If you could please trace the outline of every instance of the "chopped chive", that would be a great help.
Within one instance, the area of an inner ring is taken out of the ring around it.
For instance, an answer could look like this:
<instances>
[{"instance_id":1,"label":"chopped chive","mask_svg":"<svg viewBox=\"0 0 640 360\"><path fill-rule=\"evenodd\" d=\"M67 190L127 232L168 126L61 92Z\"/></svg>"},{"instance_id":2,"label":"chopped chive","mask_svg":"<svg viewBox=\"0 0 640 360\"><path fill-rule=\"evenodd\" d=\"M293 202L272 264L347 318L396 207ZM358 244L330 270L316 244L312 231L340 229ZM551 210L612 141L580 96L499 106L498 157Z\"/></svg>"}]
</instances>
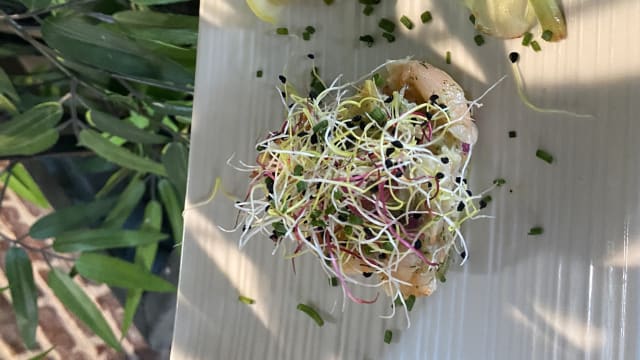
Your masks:
<instances>
[{"instance_id":1,"label":"chopped chive","mask_svg":"<svg viewBox=\"0 0 640 360\"><path fill-rule=\"evenodd\" d=\"M284 222L275 222L277 223L273 223L274 232L278 235L281 236L286 234L286 229L283 223Z\"/></svg>"},{"instance_id":2,"label":"chopped chive","mask_svg":"<svg viewBox=\"0 0 640 360\"><path fill-rule=\"evenodd\" d=\"M451 64L451 52L449 51L446 52L445 60L446 64Z\"/></svg>"},{"instance_id":3,"label":"chopped chive","mask_svg":"<svg viewBox=\"0 0 640 360\"><path fill-rule=\"evenodd\" d=\"M529 46L533 38L533 34L529 32L526 32L523 37L522 41L522 45L525 46Z\"/></svg>"},{"instance_id":4,"label":"chopped chive","mask_svg":"<svg viewBox=\"0 0 640 360\"><path fill-rule=\"evenodd\" d=\"M239 295L238 298L239 301L245 304L250 305L255 304L255 300L251 298L241 295Z\"/></svg>"},{"instance_id":5,"label":"chopped chive","mask_svg":"<svg viewBox=\"0 0 640 360\"><path fill-rule=\"evenodd\" d=\"M531 228L528 233L528 235L539 235L543 234L544 230L542 227L538 226Z\"/></svg>"},{"instance_id":6,"label":"chopped chive","mask_svg":"<svg viewBox=\"0 0 640 360\"><path fill-rule=\"evenodd\" d=\"M350 226L345 226L344 229L344 233L349 236L353 234L353 228Z\"/></svg>"},{"instance_id":7,"label":"chopped chive","mask_svg":"<svg viewBox=\"0 0 640 360\"><path fill-rule=\"evenodd\" d=\"M553 36L553 32L550 30L544 30L541 36L542 39L548 42L551 41L551 40Z\"/></svg>"},{"instance_id":8,"label":"chopped chive","mask_svg":"<svg viewBox=\"0 0 640 360\"><path fill-rule=\"evenodd\" d=\"M303 172L303 167L299 164L294 167L293 174L296 176L301 176Z\"/></svg>"},{"instance_id":9,"label":"chopped chive","mask_svg":"<svg viewBox=\"0 0 640 360\"><path fill-rule=\"evenodd\" d=\"M400 19L400 22L409 30L413 29L414 25L413 23L407 16L403 15Z\"/></svg>"},{"instance_id":10,"label":"chopped chive","mask_svg":"<svg viewBox=\"0 0 640 360\"><path fill-rule=\"evenodd\" d=\"M538 149L536 152L536 157L550 164L553 162L553 156L544 150Z\"/></svg>"},{"instance_id":11,"label":"chopped chive","mask_svg":"<svg viewBox=\"0 0 640 360\"><path fill-rule=\"evenodd\" d=\"M484 37L480 34L479 34L474 37L474 42L475 42L477 46L482 46L485 42Z\"/></svg>"},{"instance_id":12,"label":"chopped chive","mask_svg":"<svg viewBox=\"0 0 640 360\"><path fill-rule=\"evenodd\" d=\"M355 225L361 225L363 224L363 220L362 218L358 216L353 214L349 214L348 218L348 222Z\"/></svg>"},{"instance_id":13,"label":"chopped chive","mask_svg":"<svg viewBox=\"0 0 640 360\"><path fill-rule=\"evenodd\" d=\"M395 28L395 24L390 20L385 18L383 18L379 20L378 26L385 31L390 33L394 32Z\"/></svg>"},{"instance_id":14,"label":"chopped chive","mask_svg":"<svg viewBox=\"0 0 640 360\"><path fill-rule=\"evenodd\" d=\"M384 341L386 344L390 344L391 343L393 334L391 330L385 330L384 337Z\"/></svg>"},{"instance_id":15,"label":"chopped chive","mask_svg":"<svg viewBox=\"0 0 640 360\"><path fill-rule=\"evenodd\" d=\"M296 184L296 188L299 193L301 193L305 191L307 187L307 186L306 182L302 181L298 181Z\"/></svg>"},{"instance_id":16,"label":"chopped chive","mask_svg":"<svg viewBox=\"0 0 640 360\"><path fill-rule=\"evenodd\" d=\"M498 178L494 180L493 183L494 184L497 186L501 186L505 184L506 184L506 180L502 178Z\"/></svg>"},{"instance_id":17,"label":"chopped chive","mask_svg":"<svg viewBox=\"0 0 640 360\"><path fill-rule=\"evenodd\" d=\"M288 35L289 33L288 28L284 27L281 27L276 29L276 33L279 35Z\"/></svg>"},{"instance_id":18,"label":"chopped chive","mask_svg":"<svg viewBox=\"0 0 640 360\"><path fill-rule=\"evenodd\" d=\"M374 43L374 38L370 35L364 35L359 37L359 40L366 43L368 47L372 47Z\"/></svg>"},{"instance_id":19,"label":"chopped chive","mask_svg":"<svg viewBox=\"0 0 640 360\"><path fill-rule=\"evenodd\" d=\"M517 132L512 130L513 131L509 131L508 134L509 138L516 138L517 136Z\"/></svg>"},{"instance_id":20,"label":"chopped chive","mask_svg":"<svg viewBox=\"0 0 640 360\"><path fill-rule=\"evenodd\" d=\"M374 5L379 4L381 0L359 0L359 3L365 5Z\"/></svg>"},{"instance_id":21,"label":"chopped chive","mask_svg":"<svg viewBox=\"0 0 640 360\"><path fill-rule=\"evenodd\" d=\"M379 108L374 108L369 114L373 120L374 120L380 125L384 124L386 117L383 111Z\"/></svg>"},{"instance_id":22,"label":"chopped chive","mask_svg":"<svg viewBox=\"0 0 640 360\"><path fill-rule=\"evenodd\" d=\"M257 70L256 72L256 76L257 78L261 78L263 75L263 70Z\"/></svg>"},{"instance_id":23,"label":"chopped chive","mask_svg":"<svg viewBox=\"0 0 640 360\"><path fill-rule=\"evenodd\" d=\"M297 305L298 310L303 312L313 319L316 322L318 326L322 326L324 325L324 321L316 310L312 307L308 305L302 303Z\"/></svg>"},{"instance_id":24,"label":"chopped chive","mask_svg":"<svg viewBox=\"0 0 640 360\"><path fill-rule=\"evenodd\" d=\"M303 32L302 37L304 41L309 41L311 36L309 35L311 34L307 32Z\"/></svg>"},{"instance_id":25,"label":"chopped chive","mask_svg":"<svg viewBox=\"0 0 640 360\"><path fill-rule=\"evenodd\" d=\"M395 249L393 245L390 241L386 241L382 246L383 249L387 251L394 251L394 249Z\"/></svg>"},{"instance_id":26,"label":"chopped chive","mask_svg":"<svg viewBox=\"0 0 640 360\"><path fill-rule=\"evenodd\" d=\"M411 311L415 303L416 298L414 295L410 295L406 300L405 298L405 303L408 311Z\"/></svg>"},{"instance_id":27,"label":"chopped chive","mask_svg":"<svg viewBox=\"0 0 640 360\"><path fill-rule=\"evenodd\" d=\"M423 24L432 21L432 16L430 12L431 11L426 11L422 13L420 17Z\"/></svg>"},{"instance_id":28,"label":"chopped chive","mask_svg":"<svg viewBox=\"0 0 640 360\"><path fill-rule=\"evenodd\" d=\"M385 38L386 38L389 43L391 43L395 41L395 37L394 35L390 33L385 32L381 35Z\"/></svg>"},{"instance_id":29,"label":"chopped chive","mask_svg":"<svg viewBox=\"0 0 640 360\"><path fill-rule=\"evenodd\" d=\"M338 285L338 278L336 277L331 277L329 280L329 282L330 286L335 287L339 286Z\"/></svg>"},{"instance_id":30,"label":"chopped chive","mask_svg":"<svg viewBox=\"0 0 640 360\"><path fill-rule=\"evenodd\" d=\"M328 126L328 120L325 119L314 125L312 129L314 133L318 133L324 131Z\"/></svg>"},{"instance_id":31,"label":"chopped chive","mask_svg":"<svg viewBox=\"0 0 640 360\"><path fill-rule=\"evenodd\" d=\"M531 40L531 46L534 51L537 52L541 51L541 47L537 41L533 40L532 42Z\"/></svg>"},{"instance_id":32,"label":"chopped chive","mask_svg":"<svg viewBox=\"0 0 640 360\"><path fill-rule=\"evenodd\" d=\"M380 74L376 73L375 73L372 78L374 83L377 87L384 85L384 80Z\"/></svg>"},{"instance_id":33,"label":"chopped chive","mask_svg":"<svg viewBox=\"0 0 640 360\"><path fill-rule=\"evenodd\" d=\"M310 25L306 27L305 30L307 32L310 34L314 34L316 31L316 29L312 26Z\"/></svg>"},{"instance_id":34,"label":"chopped chive","mask_svg":"<svg viewBox=\"0 0 640 360\"><path fill-rule=\"evenodd\" d=\"M488 204L489 203L492 201L492 197L489 195L485 195L481 200Z\"/></svg>"},{"instance_id":35,"label":"chopped chive","mask_svg":"<svg viewBox=\"0 0 640 360\"><path fill-rule=\"evenodd\" d=\"M334 0L324 0L324 3L327 5L332 5L334 2Z\"/></svg>"},{"instance_id":36,"label":"chopped chive","mask_svg":"<svg viewBox=\"0 0 640 360\"><path fill-rule=\"evenodd\" d=\"M363 14L366 16L370 16L373 12L374 11L374 7L371 5L366 5L363 10Z\"/></svg>"},{"instance_id":37,"label":"chopped chive","mask_svg":"<svg viewBox=\"0 0 640 360\"><path fill-rule=\"evenodd\" d=\"M469 20L474 26L476 22L476 19L474 15L475 14L471 14L469 17Z\"/></svg>"}]
</instances>

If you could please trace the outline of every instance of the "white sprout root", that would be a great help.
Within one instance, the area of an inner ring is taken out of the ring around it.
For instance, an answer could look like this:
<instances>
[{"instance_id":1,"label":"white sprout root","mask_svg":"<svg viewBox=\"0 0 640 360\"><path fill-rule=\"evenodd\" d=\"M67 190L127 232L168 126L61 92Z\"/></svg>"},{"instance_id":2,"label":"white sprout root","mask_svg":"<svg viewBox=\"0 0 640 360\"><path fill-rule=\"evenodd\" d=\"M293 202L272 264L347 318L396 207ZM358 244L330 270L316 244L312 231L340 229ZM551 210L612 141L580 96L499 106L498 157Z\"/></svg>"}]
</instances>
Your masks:
<instances>
[{"instance_id":1,"label":"white sprout root","mask_svg":"<svg viewBox=\"0 0 640 360\"><path fill-rule=\"evenodd\" d=\"M286 84L287 117L279 130L271 132L257 144L257 166L252 168L250 185L246 198L235 205L239 211L240 247L255 238L270 238L274 245L274 252L283 247L287 259L294 259L304 254L313 253L328 276L337 278L345 296L358 303L371 303L378 299L362 299L352 293L349 286L380 287L406 309L406 298L428 296L435 290L438 279L443 281L451 256L457 251L464 260L468 249L459 227L466 221L476 217L481 207L481 194L473 196L467 185L466 172L474 143L463 143L450 129L464 121L470 121L470 108L481 105L476 101L464 101L465 112L449 111L455 106L459 111L460 104L446 103L447 95L420 102L405 98L406 86L393 92L380 75L381 66L355 82L339 85L337 80L313 97L299 96ZM395 60L383 65L397 64L408 60Z\"/></svg>"}]
</instances>

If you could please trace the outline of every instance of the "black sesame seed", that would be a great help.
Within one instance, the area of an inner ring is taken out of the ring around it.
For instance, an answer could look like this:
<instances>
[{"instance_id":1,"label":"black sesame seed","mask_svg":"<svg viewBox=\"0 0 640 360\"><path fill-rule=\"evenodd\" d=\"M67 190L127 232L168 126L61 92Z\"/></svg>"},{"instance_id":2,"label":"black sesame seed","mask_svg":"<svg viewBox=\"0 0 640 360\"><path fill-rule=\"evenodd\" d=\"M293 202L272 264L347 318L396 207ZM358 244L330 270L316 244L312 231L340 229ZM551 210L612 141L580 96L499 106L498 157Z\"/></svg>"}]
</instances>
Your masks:
<instances>
[{"instance_id":1,"label":"black sesame seed","mask_svg":"<svg viewBox=\"0 0 640 360\"><path fill-rule=\"evenodd\" d=\"M519 53L515 52L511 52L509 55L509 59L511 62L512 63L516 63L519 59Z\"/></svg>"},{"instance_id":2,"label":"black sesame seed","mask_svg":"<svg viewBox=\"0 0 640 360\"><path fill-rule=\"evenodd\" d=\"M435 177L436 179L440 180L444 178L446 176L443 173L439 172L438 172Z\"/></svg>"},{"instance_id":3,"label":"black sesame seed","mask_svg":"<svg viewBox=\"0 0 640 360\"><path fill-rule=\"evenodd\" d=\"M428 182L426 183L428 188L432 188L432 186L433 186L431 182Z\"/></svg>"},{"instance_id":4,"label":"black sesame seed","mask_svg":"<svg viewBox=\"0 0 640 360\"><path fill-rule=\"evenodd\" d=\"M432 102L433 103L437 101L439 97L437 94L432 94L434 95L431 95L429 99L431 103Z\"/></svg>"},{"instance_id":5,"label":"black sesame seed","mask_svg":"<svg viewBox=\"0 0 640 360\"><path fill-rule=\"evenodd\" d=\"M286 93L283 91L282 90L281 95L283 98L286 97Z\"/></svg>"},{"instance_id":6,"label":"black sesame seed","mask_svg":"<svg viewBox=\"0 0 640 360\"><path fill-rule=\"evenodd\" d=\"M459 184L461 183L462 179L461 177L456 177L455 180L456 183Z\"/></svg>"},{"instance_id":7,"label":"black sesame seed","mask_svg":"<svg viewBox=\"0 0 640 360\"><path fill-rule=\"evenodd\" d=\"M275 234L270 235L270 239L275 242L278 240L278 236L274 233Z\"/></svg>"},{"instance_id":8,"label":"black sesame seed","mask_svg":"<svg viewBox=\"0 0 640 360\"><path fill-rule=\"evenodd\" d=\"M395 140L391 142L392 145L397 148L403 148L403 146L402 142L398 140Z\"/></svg>"},{"instance_id":9,"label":"black sesame seed","mask_svg":"<svg viewBox=\"0 0 640 360\"><path fill-rule=\"evenodd\" d=\"M388 159L386 159L385 162L385 166L386 168L390 168L393 167L394 164L392 160Z\"/></svg>"},{"instance_id":10,"label":"black sesame seed","mask_svg":"<svg viewBox=\"0 0 640 360\"><path fill-rule=\"evenodd\" d=\"M417 239L419 240L416 240L413 246L416 249L420 249L422 245L422 244L421 240Z\"/></svg>"},{"instance_id":11,"label":"black sesame seed","mask_svg":"<svg viewBox=\"0 0 640 360\"><path fill-rule=\"evenodd\" d=\"M447 157L443 157L440 159L443 164L448 164L449 162L449 158Z\"/></svg>"},{"instance_id":12,"label":"black sesame seed","mask_svg":"<svg viewBox=\"0 0 640 360\"><path fill-rule=\"evenodd\" d=\"M366 123L364 122L360 122L359 126L361 130L364 130L366 126Z\"/></svg>"},{"instance_id":13,"label":"black sesame seed","mask_svg":"<svg viewBox=\"0 0 640 360\"><path fill-rule=\"evenodd\" d=\"M462 259L466 259L467 255L466 251L462 251L460 254L460 255Z\"/></svg>"},{"instance_id":14,"label":"black sesame seed","mask_svg":"<svg viewBox=\"0 0 640 360\"><path fill-rule=\"evenodd\" d=\"M285 76L281 75L278 76L278 77L281 83L282 82L283 84L286 83L287 80Z\"/></svg>"},{"instance_id":15,"label":"black sesame seed","mask_svg":"<svg viewBox=\"0 0 640 360\"><path fill-rule=\"evenodd\" d=\"M303 137L307 135L308 135L308 133L304 131L302 131L298 133L297 136L299 137Z\"/></svg>"},{"instance_id":16,"label":"black sesame seed","mask_svg":"<svg viewBox=\"0 0 640 360\"><path fill-rule=\"evenodd\" d=\"M479 208L482 209L483 209L487 207L487 202L484 200L480 200L479 203Z\"/></svg>"},{"instance_id":17,"label":"black sesame seed","mask_svg":"<svg viewBox=\"0 0 640 360\"><path fill-rule=\"evenodd\" d=\"M341 213L338 215L338 219L343 222L348 220L348 215L344 214L345 213Z\"/></svg>"},{"instance_id":18,"label":"black sesame seed","mask_svg":"<svg viewBox=\"0 0 640 360\"><path fill-rule=\"evenodd\" d=\"M385 260L387 257L387 255L383 253L381 253L378 255L378 259L383 260Z\"/></svg>"},{"instance_id":19,"label":"black sesame seed","mask_svg":"<svg viewBox=\"0 0 640 360\"><path fill-rule=\"evenodd\" d=\"M509 131L508 134L509 138L513 138L517 137L517 132L515 131Z\"/></svg>"},{"instance_id":20,"label":"black sesame seed","mask_svg":"<svg viewBox=\"0 0 640 360\"><path fill-rule=\"evenodd\" d=\"M391 103L393 100L393 96L389 96L383 101L386 103Z\"/></svg>"},{"instance_id":21,"label":"black sesame seed","mask_svg":"<svg viewBox=\"0 0 640 360\"><path fill-rule=\"evenodd\" d=\"M368 278L372 276L374 274L371 272L363 272L362 275L366 278Z\"/></svg>"},{"instance_id":22,"label":"black sesame seed","mask_svg":"<svg viewBox=\"0 0 640 360\"><path fill-rule=\"evenodd\" d=\"M318 138L316 134L315 133L311 135L310 140L311 144L317 144L318 140Z\"/></svg>"},{"instance_id":23,"label":"black sesame seed","mask_svg":"<svg viewBox=\"0 0 640 360\"><path fill-rule=\"evenodd\" d=\"M465 207L465 203L461 201L461 203L460 201L457 207L457 211L463 211Z\"/></svg>"},{"instance_id":24,"label":"black sesame seed","mask_svg":"<svg viewBox=\"0 0 640 360\"><path fill-rule=\"evenodd\" d=\"M472 194L471 190L467 189L466 192L468 196L472 196Z\"/></svg>"},{"instance_id":25,"label":"black sesame seed","mask_svg":"<svg viewBox=\"0 0 640 360\"><path fill-rule=\"evenodd\" d=\"M389 157L389 156L395 152L395 148L391 147L390 147L385 150L385 156Z\"/></svg>"},{"instance_id":26,"label":"black sesame seed","mask_svg":"<svg viewBox=\"0 0 640 360\"><path fill-rule=\"evenodd\" d=\"M429 112L428 111L425 115L427 119L427 120L431 120L433 116L433 114Z\"/></svg>"},{"instance_id":27,"label":"black sesame seed","mask_svg":"<svg viewBox=\"0 0 640 360\"><path fill-rule=\"evenodd\" d=\"M411 214L411 216L413 219L417 219L421 218L422 214L418 213L415 213Z\"/></svg>"},{"instance_id":28,"label":"black sesame seed","mask_svg":"<svg viewBox=\"0 0 640 360\"><path fill-rule=\"evenodd\" d=\"M352 119L352 121L357 122L361 121L362 120L362 116L360 115L355 115Z\"/></svg>"},{"instance_id":29,"label":"black sesame seed","mask_svg":"<svg viewBox=\"0 0 640 360\"><path fill-rule=\"evenodd\" d=\"M447 105L443 103L438 103L437 106L442 109L447 109Z\"/></svg>"},{"instance_id":30,"label":"black sesame seed","mask_svg":"<svg viewBox=\"0 0 640 360\"><path fill-rule=\"evenodd\" d=\"M368 228L364 228L364 230L363 230L366 236L371 237L375 236L374 235L372 231Z\"/></svg>"},{"instance_id":31,"label":"black sesame seed","mask_svg":"<svg viewBox=\"0 0 640 360\"><path fill-rule=\"evenodd\" d=\"M311 53L310 53L306 55L308 56L307 57L310 59L315 59L315 55Z\"/></svg>"}]
</instances>

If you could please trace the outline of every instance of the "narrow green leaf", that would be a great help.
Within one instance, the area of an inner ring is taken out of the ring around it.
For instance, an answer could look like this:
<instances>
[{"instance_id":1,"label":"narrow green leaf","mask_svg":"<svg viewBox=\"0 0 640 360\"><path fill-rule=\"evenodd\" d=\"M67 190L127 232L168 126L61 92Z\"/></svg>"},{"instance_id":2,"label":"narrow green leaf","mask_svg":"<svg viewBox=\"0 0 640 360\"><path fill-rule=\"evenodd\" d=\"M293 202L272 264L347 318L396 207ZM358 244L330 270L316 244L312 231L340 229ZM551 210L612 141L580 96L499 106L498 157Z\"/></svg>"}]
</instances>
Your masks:
<instances>
[{"instance_id":1,"label":"narrow green leaf","mask_svg":"<svg viewBox=\"0 0 640 360\"><path fill-rule=\"evenodd\" d=\"M91 202L68 207L58 210L39 219L36 223L32 225L29 231L29 235L35 239L44 239L57 236L59 234L73 230L81 229L91 225L108 213L116 202L116 198L110 198L106 199L102 199Z\"/></svg>"},{"instance_id":2,"label":"narrow green leaf","mask_svg":"<svg viewBox=\"0 0 640 360\"><path fill-rule=\"evenodd\" d=\"M89 251L144 245L148 244L155 243L166 238L168 235L155 231L141 231L110 229L88 229L86 230L78 230L64 233L57 236L53 244L53 249L59 252L66 252Z\"/></svg>"},{"instance_id":3,"label":"narrow green leaf","mask_svg":"<svg viewBox=\"0 0 640 360\"><path fill-rule=\"evenodd\" d=\"M163 179L159 181L157 186L159 195L164 207L172 229L174 241L179 245L182 241L183 223L182 213L183 209L183 203L179 203L178 195L173 185L166 179Z\"/></svg>"},{"instance_id":4,"label":"narrow green leaf","mask_svg":"<svg viewBox=\"0 0 640 360\"><path fill-rule=\"evenodd\" d=\"M180 201L184 202L185 197L188 169L188 150L184 144L177 142L172 142L167 146L162 158L162 162L166 170L169 179L175 187L178 193Z\"/></svg>"},{"instance_id":5,"label":"narrow green leaf","mask_svg":"<svg viewBox=\"0 0 640 360\"><path fill-rule=\"evenodd\" d=\"M115 205L107 215L102 225L104 228L121 228L124 224L131 213L139 203L145 192L146 187L144 181L137 177L135 177L122 192Z\"/></svg>"},{"instance_id":6,"label":"narrow green leaf","mask_svg":"<svg viewBox=\"0 0 640 360\"><path fill-rule=\"evenodd\" d=\"M162 227L162 206L158 201L152 200L145 206L144 219L140 230L156 231L160 232ZM142 265L148 270L150 270L156 255L157 249L157 243L150 244L137 247L135 257L135 262Z\"/></svg>"},{"instance_id":7,"label":"narrow green leaf","mask_svg":"<svg viewBox=\"0 0 640 360\"><path fill-rule=\"evenodd\" d=\"M35 134L30 135L24 134L17 135L11 140L4 142L0 138L0 156L13 156L18 155L27 156L40 153L50 148L58 141L59 135L57 129L47 129Z\"/></svg>"},{"instance_id":8,"label":"narrow green leaf","mask_svg":"<svg viewBox=\"0 0 640 360\"><path fill-rule=\"evenodd\" d=\"M91 110L86 113L87 119L93 123L96 127L103 132L113 135L121 137L134 143L149 144L159 144L166 143L169 139L165 136L150 132L139 128L127 121L119 119L109 114L95 110Z\"/></svg>"},{"instance_id":9,"label":"narrow green leaf","mask_svg":"<svg viewBox=\"0 0 640 360\"><path fill-rule=\"evenodd\" d=\"M5 256L6 270L6 275L9 282L13 308L15 313L18 327L22 338L27 347L32 348L36 345L35 337L38 324L37 292L34 281L31 261L23 248L11 247L7 252Z\"/></svg>"},{"instance_id":10,"label":"narrow green leaf","mask_svg":"<svg viewBox=\"0 0 640 360\"><path fill-rule=\"evenodd\" d=\"M155 83L173 84L185 89L192 87L194 80L194 73L175 62L159 54L151 54L143 47L120 32L108 29L106 25L95 24L86 18L78 16L51 16L46 18L42 26L43 37L47 44L61 53L63 58L77 61L90 66L113 73L125 75L130 78Z\"/></svg>"},{"instance_id":11,"label":"narrow green leaf","mask_svg":"<svg viewBox=\"0 0 640 360\"><path fill-rule=\"evenodd\" d=\"M46 102L35 106L27 111L15 117L11 120L6 122L0 123L0 144L22 134L26 134L30 136L37 134L45 128L52 128L61 120L63 112L61 105L56 102Z\"/></svg>"},{"instance_id":12,"label":"narrow green leaf","mask_svg":"<svg viewBox=\"0 0 640 360\"><path fill-rule=\"evenodd\" d=\"M170 29L159 27L150 27L130 26L124 25L123 28L126 33L133 38L138 40L153 41L157 41L172 45L193 47L197 44L198 34L197 29Z\"/></svg>"},{"instance_id":13,"label":"narrow green leaf","mask_svg":"<svg viewBox=\"0 0 640 360\"><path fill-rule=\"evenodd\" d=\"M93 253L83 253L76 261L75 266L79 274L89 279L112 286L126 288L140 289L148 291L165 292L171 292L175 291L175 287L170 283L163 279L153 274L142 266L104 255Z\"/></svg>"},{"instance_id":14,"label":"narrow green leaf","mask_svg":"<svg viewBox=\"0 0 640 360\"><path fill-rule=\"evenodd\" d=\"M66 273L59 269L55 268L49 273L48 280L48 284L58 299L75 315L110 346L120 352L121 347L110 327L102 315L101 312L93 302L84 292Z\"/></svg>"},{"instance_id":15,"label":"narrow green leaf","mask_svg":"<svg viewBox=\"0 0 640 360\"><path fill-rule=\"evenodd\" d=\"M17 163L12 169L12 179L9 183L9 187L13 190L22 198L42 208L49 208L50 204L42 192L40 188L25 168L21 163ZM0 175L0 181L5 182L8 175L7 173Z\"/></svg>"},{"instance_id":16,"label":"narrow green leaf","mask_svg":"<svg viewBox=\"0 0 640 360\"><path fill-rule=\"evenodd\" d=\"M177 14L165 13L150 11L140 11L128 10L113 14L113 18L119 23L131 26L146 27L151 27L169 29L177 29L198 30L198 17Z\"/></svg>"},{"instance_id":17,"label":"narrow green leaf","mask_svg":"<svg viewBox=\"0 0 640 360\"><path fill-rule=\"evenodd\" d=\"M173 115L187 117L190 119L192 115L192 101L168 101L164 103L156 102L151 104L152 108L160 114L165 115Z\"/></svg>"},{"instance_id":18,"label":"narrow green leaf","mask_svg":"<svg viewBox=\"0 0 640 360\"><path fill-rule=\"evenodd\" d=\"M125 335L133 322L133 319L139 305L143 291L138 289L129 289L127 293L124 306L124 313L122 323L122 334ZM162 207L158 201L152 200L145 206L144 219L140 230L151 230L160 231L162 226ZM147 270L151 270L158 248L157 242L152 244L144 245L136 247L135 259L134 262Z\"/></svg>"},{"instance_id":19,"label":"narrow green leaf","mask_svg":"<svg viewBox=\"0 0 640 360\"><path fill-rule=\"evenodd\" d=\"M45 351L38 354L28 359L29 360L42 360L46 359L47 355L55 348L55 345Z\"/></svg>"},{"instance_id":20,"label":"narrow green leaf","mask_svg":"<svg viewBox=\"0 0 640 360\"><path fill-rule=\"evenodd\" d=\"M103 186L96 194L96 198L102 198L109 194L119 183L128 177L131 172L131 170L124 168L120 168L112 174L107 180Z\"/></svg>"},{"instance_id":21,"label":"narrow green leaf","mask_svg":"<svg viewBox=\"0 0 640 360\"><path fill-rule=\"evenodd\" d=\"M14 116L18 114L18 110L17 108L9 98L4 95L0 94L0 110L5 112L9 114L10 115Z\"/></svg>"},{"instance_id":22,"label":"narrow green leaf","mask_svg":"<svg viewBox=\"0 0 640 360\"><path fill-rule=\"evenodd\" d=\"M98 155L113 163L121 166L130 169L145 173L148 172L162 176L166 176L165 169L161 164L147 158L142 157L112 143L93 130L85 129L79 133L79 143L95 152Z\"/></svg>"},{"instance_id":23,"label":"narrow green leaf","mask_svg":"<svg viewBox=\"0 0 640 360\"><path fill-rule=\"evenodd\" d=\"M11 81L5 71L0 67L0 92L6 95L10 98L15 102L19 102L20 100L18 95Z\"/></svg>"}]
</instances>

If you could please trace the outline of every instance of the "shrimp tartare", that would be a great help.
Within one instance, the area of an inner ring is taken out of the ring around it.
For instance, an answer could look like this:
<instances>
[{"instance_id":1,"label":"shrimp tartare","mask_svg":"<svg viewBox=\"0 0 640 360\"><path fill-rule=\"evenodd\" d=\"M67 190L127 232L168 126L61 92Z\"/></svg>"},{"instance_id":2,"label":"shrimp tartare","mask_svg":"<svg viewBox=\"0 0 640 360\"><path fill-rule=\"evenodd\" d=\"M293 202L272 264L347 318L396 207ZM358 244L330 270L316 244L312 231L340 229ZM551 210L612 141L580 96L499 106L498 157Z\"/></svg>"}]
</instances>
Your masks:
<instances>
[{"instance_id":1,"label":"shrimp tartare","mask_svg":"<svg viewBox=\"0 0 640 360\"><path fill-rule=\"evenodd\" d=\"M427 63L410 60L396 60L388 62L357 82L339 85L338 80L309 96L301 96L288 89L284 99L288 102L286 119L279 130L271 132L257 144L256 166L246 166L252 178L246 199L235 204L240 211L241 246L253 238L270 238L274 245L274 253L280 249L292 260L306 254L314 254L325 273L341 287L345 296L358 303L371 303L379 297L363 298L351 290L358 286L377 287L390 298L405 304L405 298L432 295L439 280L444 282L444 275L453 255L458 254L463 261L467 255L465 242L460 229L462 223L475 217L484 203L469 190L466 177L467 165L478 134L471 112L470 102L466 100L462 88L445 72Z\"/></svg>"}]
</instances>

